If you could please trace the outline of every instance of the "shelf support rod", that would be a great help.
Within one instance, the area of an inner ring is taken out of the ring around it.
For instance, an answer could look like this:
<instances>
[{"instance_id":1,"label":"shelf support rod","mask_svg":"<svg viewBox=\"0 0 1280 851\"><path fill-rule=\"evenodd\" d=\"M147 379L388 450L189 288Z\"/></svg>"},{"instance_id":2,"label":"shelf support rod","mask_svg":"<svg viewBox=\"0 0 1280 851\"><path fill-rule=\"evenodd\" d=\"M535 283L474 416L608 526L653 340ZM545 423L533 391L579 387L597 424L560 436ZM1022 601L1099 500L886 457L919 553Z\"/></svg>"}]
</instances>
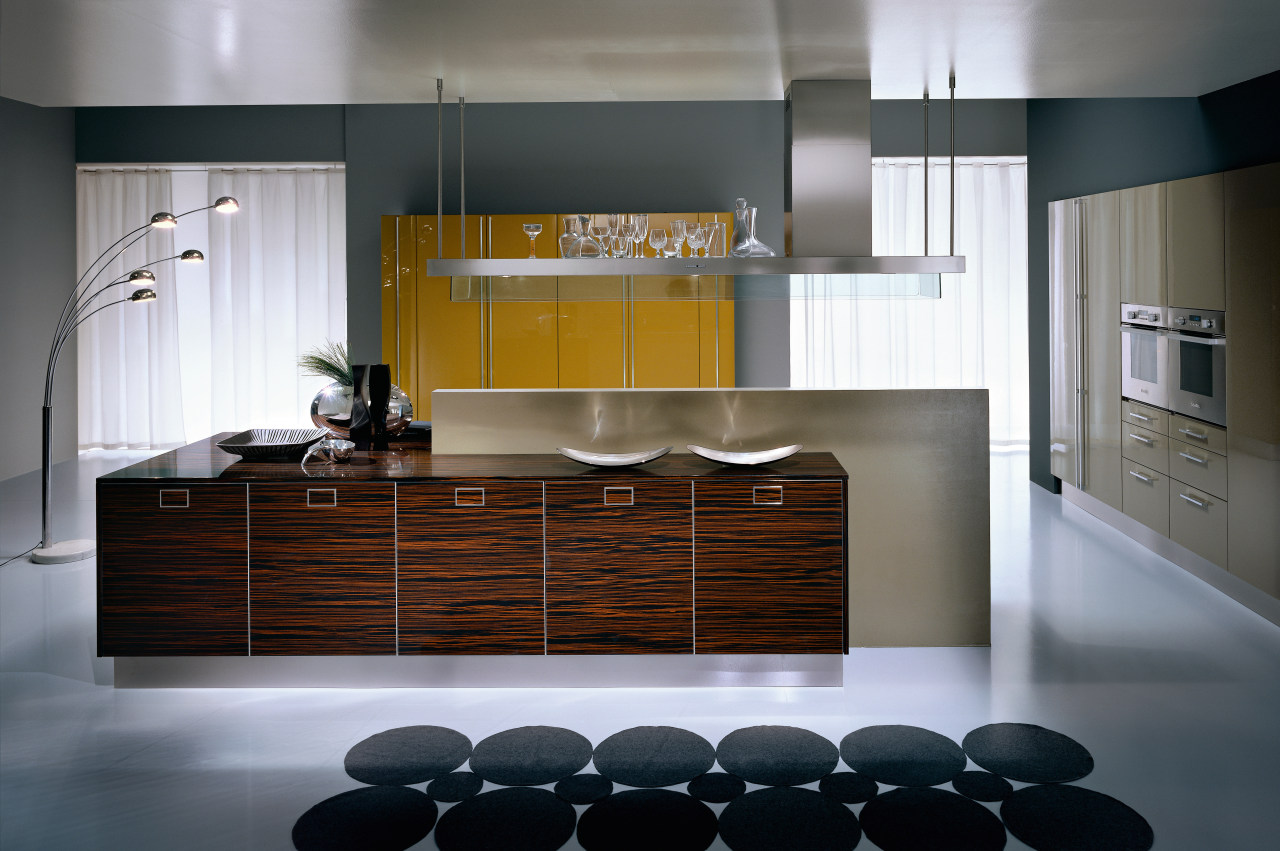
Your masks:
<instances>
[{"instance_id":1,"label":"shelf support rod","mask_svg":"<svg viewBox=\"0 0 1280 851\"><path fill-rule=\"evenodd\" d=\"M437 94L437 259L443 259L443 238L442 215L443 181L443 152L442 145L443 129L442 122L443 82L442 78L436 78Z\"/></svg>"},{"instance_id":2,"label":"shelf support rod","mask_svg":"<svg viewBox=\"0 0 1280 851\"><path fill-rule=\"evenodd\" d=\"M924 118L924 153L923 157L924 171L924 244L922 256L928 256L929 252L928 234L929 226L929 163L928 159L929 127L929 95L927 87L923 95Z\"/></svg>"},{"instance_id":3,"label":"shelf support rod","mask_svg":"<svg viewBox=\"0 0 1280 851\"><path fill-rule=\"evenodd\" d=\"M955 74L953 70L949 77L950 99L950 209L949 217L950 231L949 254L955 256L955 141Z\"/></svg>"},{"instance_id":4,"label":"shelf support rod","mask_svg":"<svg viewBox=\"0 0 1280 851\"><path fill-rule=\"evenodd\" d=\"M465 140L464 121L465 97L459 96L459 140L460 148L459 155L460 189L461 237L461 250L460 255L462 259L466 259L466 244L465 239L466 235L465 176Z\"/></svg>"}]
</instances>

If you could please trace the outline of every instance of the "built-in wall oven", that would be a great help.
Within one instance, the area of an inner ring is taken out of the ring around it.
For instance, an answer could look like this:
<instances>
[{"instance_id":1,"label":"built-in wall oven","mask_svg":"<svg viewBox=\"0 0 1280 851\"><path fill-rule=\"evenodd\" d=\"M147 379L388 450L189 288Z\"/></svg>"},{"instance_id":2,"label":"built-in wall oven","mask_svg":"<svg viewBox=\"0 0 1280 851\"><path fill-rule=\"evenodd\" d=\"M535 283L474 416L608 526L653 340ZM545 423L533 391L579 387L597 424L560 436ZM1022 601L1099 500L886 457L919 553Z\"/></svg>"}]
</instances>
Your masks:
<instances>
[{"instance_id":1,"label":"built-in wall oven","mask_svg":"<svg viewBox=\"0 0 1280 851\"><path fill-rule=\"evenodd\" d=\"M1227 347L1224 312L1178 308L1171 308L1168 341L1169 385L1167 406L1171 411L1226 427L1226 367Z\"/></svg>"},{"instance_id":2,"label":"built-in wall oven","mask_svg":"<svg viewBox=\"0 0 1280 851\"><path fill-rule=\"evenodd\" d=\"M1169 408L1169 382L1167 310L1163 307L1132 304L1122 304L1121 345L1122 370L1121 391L1124 397L1163 409Z\"/></svg>"}]
</instances>

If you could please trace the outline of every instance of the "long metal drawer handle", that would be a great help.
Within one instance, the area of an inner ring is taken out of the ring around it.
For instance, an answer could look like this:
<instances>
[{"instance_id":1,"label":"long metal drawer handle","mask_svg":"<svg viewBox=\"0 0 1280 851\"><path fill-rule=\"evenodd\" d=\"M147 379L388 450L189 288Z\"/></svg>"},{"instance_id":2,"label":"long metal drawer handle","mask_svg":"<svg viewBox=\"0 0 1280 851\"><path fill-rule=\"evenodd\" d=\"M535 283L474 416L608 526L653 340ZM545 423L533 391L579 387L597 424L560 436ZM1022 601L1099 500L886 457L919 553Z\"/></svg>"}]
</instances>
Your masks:
<instances>
[{"instance_id":1,"label":"long metal drawer handle","mask_svg":"<svg viewBox=\"0 0 1280 851\"><path fill-rule=\"evenodd\" d=\"M1195 439L1208 442L1209 435L1205 433L1201 433L1185 428L1181 428L1177 430L1182 434Z\"/></svg>"},{"instance_id":2,"label":"long metal drawer handle","mask_svg":"<svg viewBox=\"0 0 1280 851\"><path fill-rule=\"evenodd\" d=\"M1145 422L1151 422L1155 419L1135 412L1128 412L1128 416L1141 420Z\"/></svg>"},{"instance_id":3,"label":"long metal drawer handle","mask_svg":"<svg viewBox=\"0 0 1280 851\"><path fill-rule=\"evenodd\" d=\"M1152 484L1155 480L1143 474L1133 470L1129 470L1127 474L1147 484Z\"/></svg>"},{"instance_id":4,"label":"long metal drawer handle","mask_svg":"<svg viewBox=\"0 0 1280 851\"><path fill-rule=\"evenodd\" d=\"M1186 494L1179 494L1180 498L1200 508L1207 508L1207 503L1203 501L1190 496Z\"/></svg>"},{"instance_id":5,"label":"long metal drawer handle","mask_svg":"<svg viewBox=\"0 0 1280 851\"><path fill-rule=\"evenodd\" d=\"M1129 437L1146 445L1153 447L1155 444L1153 440L1137 434L1131 433L1130 432Z\"/></svg>"},{"instance_id":6,"label":"long metal drawer handle","mask_svg":"<svg viewBox=\"0 0 1280 851\"><path fill-rule=\"evenodd\" d=\"M1195 463L1203 465L1207 465L1207 459L1200 458L1185 452L1180 451L1178 455L1183 458Z\"/></svg>"}]
</instances>

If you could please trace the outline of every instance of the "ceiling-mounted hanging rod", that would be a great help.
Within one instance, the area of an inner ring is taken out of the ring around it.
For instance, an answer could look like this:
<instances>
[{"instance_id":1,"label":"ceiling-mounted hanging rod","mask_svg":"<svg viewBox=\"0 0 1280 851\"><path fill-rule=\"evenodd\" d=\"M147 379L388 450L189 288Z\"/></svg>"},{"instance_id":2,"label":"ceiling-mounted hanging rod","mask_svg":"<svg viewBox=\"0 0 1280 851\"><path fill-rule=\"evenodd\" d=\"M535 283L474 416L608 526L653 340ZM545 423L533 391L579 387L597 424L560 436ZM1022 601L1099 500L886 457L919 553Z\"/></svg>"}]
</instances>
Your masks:
<instances>
[{"instance_id":1,"label":"ceiling-mounted hanging rod","mask_svg":"<svg viewBox=\"0 0 1280 851\"><path fill-rule=\"evenodd\" d=\"M465 146L464 121L465 97L459 96L459 142L460 146L459 157L460 185L461 242L461 258L466 259L466 218L465 195Z\"/></svg>"},{"instance_id":2,"label":"ceiling-mounted hanging rod","mask_svg":"<svg viewBox=\"0 0 1280 851\"><path fill-rule=\"evenodd\" d=\"M953 70L949 76L950 100L950 209L949 217L950 231L949 252L950 256L955 256L955 107L955 74Z\"/></svg>"},{"instance_id":3,"label":"ceiling-mounted hanging rod","mask_svg":"<svg viewBox=\"0 0 1280 851\"><path fill-rule=\"evenodd\" d=\"M436 82L437 88L437 258L442 258L443 250L442 204L443 192L443 162L442 139L442 120L443 82L442 78L437 78Z\"/></svg>"},{"instance_id":4,"label":"ceiling-mounted hanging rod","mask_svg":"<svg viewBox=\"0 0 1280 851\"><path fill-rule=\"evenodd\" d=\"M928 234L929 222L929 184L928 151L929 133L928 124L929 95L927 87L923 96L924 118L924 152L923 156L924 172L924 243L923 256L928 256L929 252Z\"/></svg>"}]
</instances>

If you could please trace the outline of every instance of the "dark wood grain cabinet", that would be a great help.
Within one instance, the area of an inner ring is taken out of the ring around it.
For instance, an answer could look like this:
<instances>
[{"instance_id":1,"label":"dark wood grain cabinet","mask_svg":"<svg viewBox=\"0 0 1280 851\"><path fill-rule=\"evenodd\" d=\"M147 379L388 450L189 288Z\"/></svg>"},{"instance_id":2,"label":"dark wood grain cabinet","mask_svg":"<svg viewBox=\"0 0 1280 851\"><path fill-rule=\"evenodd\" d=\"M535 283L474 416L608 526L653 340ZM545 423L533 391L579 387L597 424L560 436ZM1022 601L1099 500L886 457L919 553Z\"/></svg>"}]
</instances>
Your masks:
<instances>
[{"instance_id":1,"label":"dark wood grain cabinet","mask_svg":"<svg viewBox=\"0 0 1280 851\"><path fill-rule=\"evenodd\" d=\"M693 652L693 546L692 481L633 477L546 483L546 594L547 650L548 654L687 653Z\"/></svg>"},{"instance_id":2,"label":"dark wood grain cabinet","mask_svg":"<svg viewBox=\"0 0 1280 851\"><path fill-rule=\"evenodd\" d=\"M396 646L395 484L388 482L353 482L327 480L314 482L249 484L250 616L251 655L320 655L395 654Z\"/></svg>"},{"instance_id":3,"label":"dark wood grain cabinet","mask_svg":"<svg viewBox=\"0 0 1280 851\"><path fill-rule=\"evenodd\" d=\"M846 647L845 473L829 454L799 455L767 468L725 468L691 456L665 458L636 470L589 469L555 456L431 456L429 452L394 452L342 467L320 467L301 478L296 462L234 461L209 440L103 476L98 483L99 654L106 656L249 655L525 655L843 653Z\"/></svg>"},{"instance_id":4,"label":"dark wood grain cabinet","mask_svg":"<svg viewBox=\"0 0 1280 851\"><path fill-rule=\"evenodd\" d=\"M696 643L698 653L841 653L847 645L843 604L845 598L844 493L842 481L739 480L698 481L695 485Z\"/></svg>"},{"instance_id":5,"label":"dark wood grain cabinet","mask_svg":"<svg viewBox=\"0 0 1280 851\"><path fill-rule=\"evenodd\" d=\"M243 484L168 484L100 481L97 486L98 566L98 653L103 656L245 655L248 651L247 487Z\"/></svg>"},{"instance_id":6,"label":"dark wood grain cabinet","mask_svg":"<svg viewBox=\"0 0 1280 851\"><path fill-rule=\"evenodd\" d=\"M540 481L449 480L398 484L396 503L398 566L399 653L404 654L544 654L545 646L543 595L543 487Z\"/></svg>"}]
</instances>

